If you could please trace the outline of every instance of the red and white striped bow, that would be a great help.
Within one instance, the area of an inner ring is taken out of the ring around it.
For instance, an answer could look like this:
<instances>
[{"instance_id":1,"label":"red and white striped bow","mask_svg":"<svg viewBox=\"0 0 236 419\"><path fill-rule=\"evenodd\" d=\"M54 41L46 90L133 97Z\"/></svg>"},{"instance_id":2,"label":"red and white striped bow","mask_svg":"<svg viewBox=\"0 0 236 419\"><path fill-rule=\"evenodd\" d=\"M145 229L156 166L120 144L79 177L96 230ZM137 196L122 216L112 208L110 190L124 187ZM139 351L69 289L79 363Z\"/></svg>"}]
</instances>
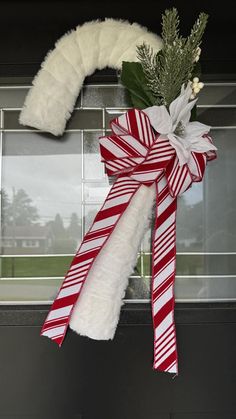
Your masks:
<instances>
[{"instance_id":1,"label":"red and white striped bow","mask_svg":"<svg viewBox=\"0 0 236 419\"><path fill-rule=\"evenodd\" d=\"M175 327L174 320L174 285L176 261L176 219L177 197L190 187L192 183L201 181L205 170L206 162L217 157L214 150L204 153L191 152L188 163L180 167L176 151L166 137L160 135L153 130L148 116L143 111L132 109L111 122L112 135L100 138L101 155L108 175L113 175L117 177L102 207L85 237L73 261L43 326L41 334L49 337L61 346L65 336L73 308L80 295L83 285L94 262L133 197L141 185L151 186L154 182L156 189L156 215L152 246L152 284L151 288L152 310L154 333L154 369L174 373L178 371ZM205 140L211 144L210 136L204 136Z\"/></svg>"}]
</instances>

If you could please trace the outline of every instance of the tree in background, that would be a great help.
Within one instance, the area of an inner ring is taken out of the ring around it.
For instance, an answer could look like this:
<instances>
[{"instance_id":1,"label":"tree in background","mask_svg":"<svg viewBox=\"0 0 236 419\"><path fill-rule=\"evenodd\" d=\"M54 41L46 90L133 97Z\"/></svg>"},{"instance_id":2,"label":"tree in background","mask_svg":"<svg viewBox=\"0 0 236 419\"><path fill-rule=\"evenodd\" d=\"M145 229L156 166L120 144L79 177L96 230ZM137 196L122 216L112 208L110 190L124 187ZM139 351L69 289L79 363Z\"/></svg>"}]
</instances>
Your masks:
<instances>
[{"instance_id":1,"label":"tree in background","mask_svg":"<svg viewBox=\"0 0 236 419\"><path fill-rule=\"evenodd\" d=\"M68 230L69 236L75 238L75 239L79 239L81 230L81 222L77 214L76 213L72 213L70 219L70 223L67 230Z\"/></svg>"},{"instance_id":2,"label":"tree in background","mask_svg":"<svg viewBox=\"0 0 236 419\"><path fill-rule=\"evenodd\" d=\"M53 221L51 221L46 225L51 228L53 238L52 239L52 245L50 251L53 253L74 253L77 247L80 229L78 216L74 213L71 214L70 223L68 227L69 228L65 228L61 214L57 213Z\"/></svg>"},{"instance_id":3,"label":"tree in background","mask_svg":"<svg viewBox=\"0 0 236 419\"><path fill-rule=\"evenodd\" d=\"M31 225L37 222L39 218L37 207L34 206L31 199L25 191L24 189L20 189L16 191L13 188L13 196L11 202L8 195L3 189L2 194L2 217L4 226L26 226Z\"/></svg>"},{"instance_id":4,"label":"tree in background","mask_svg":"<svg viewBox=\"0 0 236 419\"><path fill-rule=\"evenodd\" d=\"M10 223L10 209L11 203L8 196L6 191L3 189L2 188L1 195L1 202L2 208L1 206L2 220L2 226L3 228L9 225Z\"/></svg>"}]
</instances>

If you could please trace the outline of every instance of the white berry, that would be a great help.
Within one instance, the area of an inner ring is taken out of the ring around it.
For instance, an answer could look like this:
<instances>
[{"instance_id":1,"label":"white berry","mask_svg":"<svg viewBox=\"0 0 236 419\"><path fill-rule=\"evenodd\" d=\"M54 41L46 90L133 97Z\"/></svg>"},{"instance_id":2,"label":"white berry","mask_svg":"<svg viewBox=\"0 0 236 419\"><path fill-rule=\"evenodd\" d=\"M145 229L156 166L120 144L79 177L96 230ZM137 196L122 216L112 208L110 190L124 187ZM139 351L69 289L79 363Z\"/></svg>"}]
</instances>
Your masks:
<instances>
[{"instance_id":1,"label":"white berry","mask_svg":"<svg viewBox=\"0 0 236 419\"><path fill-rule=\"evenodd\" d=\"M193 83L198 83L199 82L199 78L198 77L194 77L193 79Z\"/></svg>"},{"instance_id":2,"label":"white berry","mask_svg":"<svg viewBox=\"0 0 236 419\"><path fill-rule=\"evenodd\" d=\"M204 83L203 82L199 82L198 85L198 86L201 90L204 86Z\"/></svg>"},{"instance_id":3,"label":"white berry","mask_svg":"<svg viewBox=\"0 0 236 419\"><path fill-rule=\"evenodd\" d=\"M196 87L193 89L195 94L199 93L200 92L200 88L198 87Z\"/></svg>"}]
</instances>

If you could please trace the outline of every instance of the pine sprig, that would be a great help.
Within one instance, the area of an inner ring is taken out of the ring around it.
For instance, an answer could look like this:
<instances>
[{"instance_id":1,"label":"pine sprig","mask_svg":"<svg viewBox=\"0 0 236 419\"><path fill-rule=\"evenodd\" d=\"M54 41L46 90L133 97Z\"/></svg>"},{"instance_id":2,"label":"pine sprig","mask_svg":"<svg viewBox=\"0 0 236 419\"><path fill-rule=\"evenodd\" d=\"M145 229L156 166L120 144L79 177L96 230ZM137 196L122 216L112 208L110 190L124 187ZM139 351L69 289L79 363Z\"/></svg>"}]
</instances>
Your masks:
<instances>
[{"instance_id":1,"label":"pine sprig","mask_svg":"<svg viewBox=\"0 0 236 419\"><path fill-rule=\"evenodd\" d=\"M166 10L164 14L162 16L162 38L164 43L167 44L172 44L179 36L179 19L178 12L176 8L171 9L173 10Z\"/></svg>"},{"instance_id":2,"label":"pine sprig","mask_svg":"<svg viewBox=\"0 0 236 419\"><path fill-rule=\"evenodd\" d=\"M156 90L157 75L156 70L156 56L153 51L153 50L149 45L143 44L137 47L137 54L140 61L141 62L144 73L148 81L148 86L152 85L153 86L153 90Z\"/></svg>"},{"instance_id":3,"label":"pine sprig","mask_svg":"<svg viewBox=\"0 0 236 419\"><path fill-rule=\"evenodd\" d=\"M144 44L137 47L137 53L147 81L147 85L155 99L155 104L160 105L162 104L168 107L173 100L179 95L182 84L186 84L190 80L196 63L195 62L198 51L207 22L208 17L205 13L201 13L194 25L188 38L184 38L179 35L179 18L177 10L174 8L170 10L166 10L162 17L162 29L163 49L155 54L151 47Z\"/></svg>"}]
</instances>

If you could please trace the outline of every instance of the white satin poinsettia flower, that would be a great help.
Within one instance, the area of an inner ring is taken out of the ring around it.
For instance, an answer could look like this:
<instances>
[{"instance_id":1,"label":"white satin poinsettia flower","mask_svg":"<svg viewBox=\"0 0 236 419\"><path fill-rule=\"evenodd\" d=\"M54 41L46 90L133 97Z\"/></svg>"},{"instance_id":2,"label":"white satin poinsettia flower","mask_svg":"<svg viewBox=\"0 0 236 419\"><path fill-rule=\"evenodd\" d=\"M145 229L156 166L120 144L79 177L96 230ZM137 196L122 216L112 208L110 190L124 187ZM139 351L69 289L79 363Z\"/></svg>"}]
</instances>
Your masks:
<instances>
[{"instance_id":1,"label":"white satin poinsettia flower","mask_svg":"<svg viewBox=\"0 0 236 419\"><path fill-rule=\"evenodd\" d=\"M203 153L212 150L217 150L217 148L210 142L203 138L203 135L208 133L211 127L196 121L190 122L191 111L198 99L193 100L189 102L192 90L190 83L189 82L186 88L182 87L180 95L170 104L169 113L167 109L164 105L158 106L154 106L144 109L144 111L150 119L150 122L154 129L160 134L168 137L170 144L175 148L179 161L179 165L182 166L190 161L191 152L198 152Z\"/></svg>"}]
</instances>

